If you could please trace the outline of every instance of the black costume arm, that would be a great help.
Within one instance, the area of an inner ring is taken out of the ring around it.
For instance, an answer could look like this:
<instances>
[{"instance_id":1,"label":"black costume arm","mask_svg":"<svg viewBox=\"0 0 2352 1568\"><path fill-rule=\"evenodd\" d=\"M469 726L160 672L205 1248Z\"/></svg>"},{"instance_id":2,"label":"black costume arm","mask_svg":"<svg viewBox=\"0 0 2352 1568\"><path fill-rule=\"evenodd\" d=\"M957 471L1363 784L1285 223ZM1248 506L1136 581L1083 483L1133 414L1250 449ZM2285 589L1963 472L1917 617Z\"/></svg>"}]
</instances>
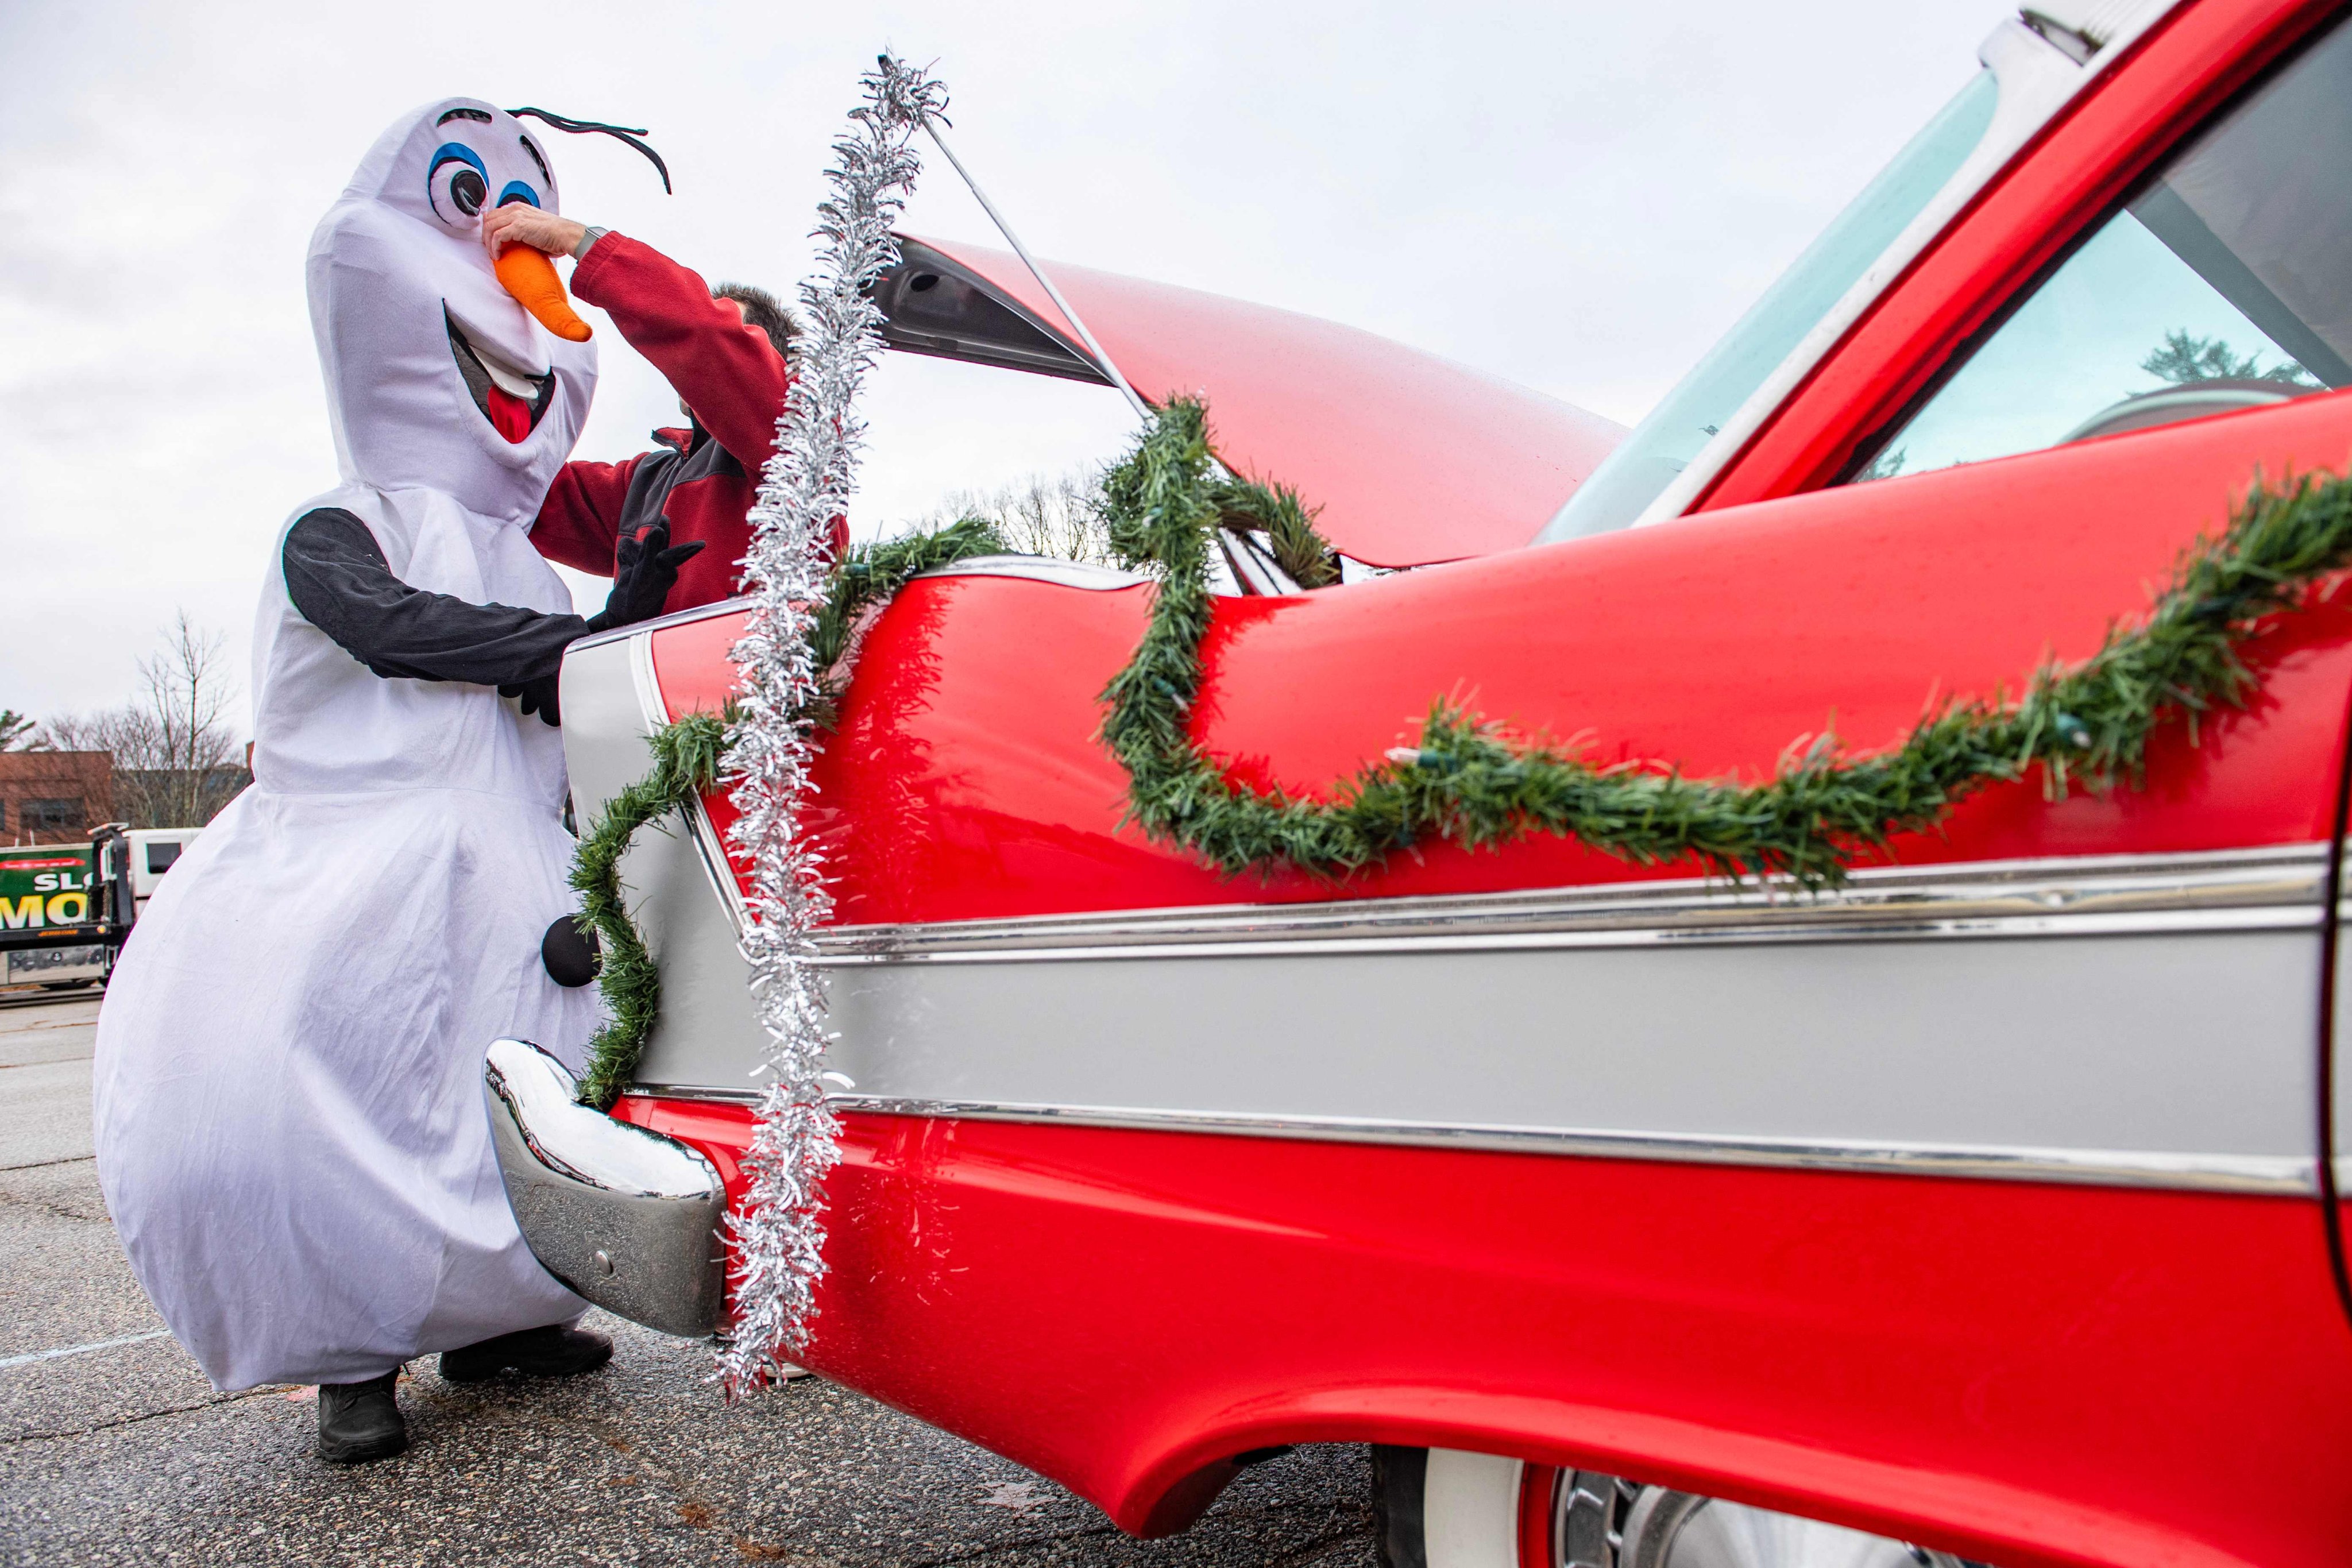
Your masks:
<instances>
[{"instance_id":1,"label":"black costume arm","mask_svg":"<svg viewBox=\"0 0 2352 1568\"><path fill-rule=\"evenodd\" d=\"M413 587L394 576L373 535L357 517L341 508L310 510L289 529L283 549L283 568L289 595L299 613L379 676L516 687L552 681L568 644L595 629L586 618L498 605L479 605Z\"/></svg>"},{"instance_id":2,"label":"black costume arm","mask_svg":"<svg viewBox=\"0 0 2352 1568\"><path fill-rule=\"evenodd\" d=\"M700 541L671 548L667 518L618 541L614 581L605 608L593 618L471 602L414 588L394 575L374 537L356 516L340 508L323 508L304 514L289 531L281 555L289 596L299 613L379 676L496 685L502 696L518 697L523 714L538 713L550 725L559 724L558 679L564 650L576 638L656 616L683 563L704 547Z\"/></svg>"}]
</instances>

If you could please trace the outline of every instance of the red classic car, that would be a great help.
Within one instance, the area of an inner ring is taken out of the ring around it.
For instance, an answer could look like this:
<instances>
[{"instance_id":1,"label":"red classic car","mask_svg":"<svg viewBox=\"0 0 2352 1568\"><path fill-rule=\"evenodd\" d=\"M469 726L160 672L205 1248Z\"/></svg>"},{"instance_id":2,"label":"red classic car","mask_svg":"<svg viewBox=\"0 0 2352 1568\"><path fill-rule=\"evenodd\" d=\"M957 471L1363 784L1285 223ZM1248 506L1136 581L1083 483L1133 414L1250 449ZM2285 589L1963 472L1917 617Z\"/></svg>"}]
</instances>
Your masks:
<instances>
[{"instance_id":1,"label":"red classic car","mask_svg":"<svg viewBox=\"0 0 2352 1568\"><path fill-rule=\"evenodd\" d=\"M1100 692L1142 634L1150 587L1103 567L998 556L913 581L869 632L821 762L814 802L838 909L825 933L844 1136L810 1367L1055 1478L1139 1534L1180 1531L1244 1463L1284 1444L1375 1444L1389 1560L1418 1568L1838 1568L1963 1562L2336 1568L2352 1560L2352 1343L2336 1149L2352 1101L2335 1039L2352 610L2330 595L2263 640L2254 704L2159 736L2139 786L2052 798L2038 776L1991 788L1822 894L1624 862L1552 837L1483 853L1429 844L1352 879L1226 878L1122 822L1127 777L1097 738ZM2311 0L2045 0L1986 39L1981 71L1635 431L1329 323L1064 266L1050 270L1112 360L1147 396L1203 392L1225 462L1299 487L1342 556L1389 571L1297 593L1237 542L1192 732L1242 781L1312 795L1410 737L1434 696L1624 763L1758 780L1826 724L1861 751L1899 741L1935 694L2009 690L2046 658L2083 659L2257 478L2344 468L2351 445L2352 20ZM560 1068L515 1042L491 1049L492 1110L520 1220L550 1268L614 1310L677 1332L708 1332L724 1311L710 1226L740 1179L760 1048L735 937L742 900L717 795L683 834L644 836L625 868L665 974L665 1016L611 1118L572 1105ZM580 644L562 676L572 784L584 811L647 770L647 728L726 700L742 606L719 605ZM910 237L879 294L898 348L1102 380L1080 336L1006 255Z\"/></svg>"}]
</instances>

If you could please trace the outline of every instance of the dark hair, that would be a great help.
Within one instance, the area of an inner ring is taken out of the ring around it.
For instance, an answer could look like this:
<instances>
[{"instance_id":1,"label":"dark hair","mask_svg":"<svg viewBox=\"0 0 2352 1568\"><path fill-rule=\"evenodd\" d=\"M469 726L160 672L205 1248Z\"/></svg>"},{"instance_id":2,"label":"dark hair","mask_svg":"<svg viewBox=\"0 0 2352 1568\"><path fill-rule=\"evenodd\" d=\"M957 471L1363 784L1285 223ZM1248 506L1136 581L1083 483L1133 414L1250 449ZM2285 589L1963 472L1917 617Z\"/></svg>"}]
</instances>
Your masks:
<instances>
[{"instance_id":1,"label":"dark hair","mask_svg":"<svg viewBox=\"0 0 2352 1568\"><path fill-rule=\"evenodd\" d=\"M790 343L800 331L788 308L771 292L754 285L725 281L713 289L712 298L735 300L741 306L745 322L763 331L781 357L791 358Z\"/></svg>"}]
</instances>

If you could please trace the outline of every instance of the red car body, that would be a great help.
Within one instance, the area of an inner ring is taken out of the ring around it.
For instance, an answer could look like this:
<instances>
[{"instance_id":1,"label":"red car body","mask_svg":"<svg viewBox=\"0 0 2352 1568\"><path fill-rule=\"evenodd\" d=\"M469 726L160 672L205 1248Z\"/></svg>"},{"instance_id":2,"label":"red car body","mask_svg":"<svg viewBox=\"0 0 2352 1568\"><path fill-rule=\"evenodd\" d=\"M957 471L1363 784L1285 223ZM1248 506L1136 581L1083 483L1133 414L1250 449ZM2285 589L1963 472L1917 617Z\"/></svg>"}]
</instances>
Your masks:
<instances>
[{"instance_id":1,"label":"red car body","mask_svg":"<svg viewBox=\"0 0 2352 1568\"><path fill-rule=\"evenodd\" d=\"M1139 1534L1181 1529L1255 1449L1329 1440L1465 1450L1698 1491L2008 1563L2339 1565L2352 1558L2352 1342L2341 1256L2333 1044L2352 610L2339 590L2261 644L2258 702L2158 739L2141 787L2050 799L2041 778L1988 789L1828 901L1707 881L1693 864L1640 868L1559 838L1481 853L1429 844L1339 886L1294 874L1228 879L1122 822L1125 776L1096 738L1101 690L1141 636L1150 588L1108 575L1011 568L935 574L908 585L865 641L811 805L835 879L836 1006L851 1077L811 1368L1059 1479ZM1402 742L1438 696L1610 760L1762 779L1794 741L1828 728L1860 751L1897 742L1935 694L2011 690L2044 659L2086 658L2256 476L2341 469L2352 447L2352 395L2329 394L1870 484L1835 481L2147 170L2333 14L2298 0L2197 0L2150 19L1873 294L1696 479L1671 524L1530 543L1617 437L1604 421L1323 325L1056 267L1057 282L1144 394L1203 385L1228 462L1301 487L1344 554L1408 571L1312 593L1221 599L1193 736L1244 781L1314 795ZM716 708L742 612L720 608L576 654L564 678L576 780L628 776L599 753L594 688L628 660L646 720ZM676 1032L614 1114L702 1151L737 1193L751 1116L741 1083L683 1078ZM1082 361L1051 306L992 252L921 245L1046 331ZM719 942L681 933L662 951L673 991L740 983Z\"/></svg>"}]
</instances>

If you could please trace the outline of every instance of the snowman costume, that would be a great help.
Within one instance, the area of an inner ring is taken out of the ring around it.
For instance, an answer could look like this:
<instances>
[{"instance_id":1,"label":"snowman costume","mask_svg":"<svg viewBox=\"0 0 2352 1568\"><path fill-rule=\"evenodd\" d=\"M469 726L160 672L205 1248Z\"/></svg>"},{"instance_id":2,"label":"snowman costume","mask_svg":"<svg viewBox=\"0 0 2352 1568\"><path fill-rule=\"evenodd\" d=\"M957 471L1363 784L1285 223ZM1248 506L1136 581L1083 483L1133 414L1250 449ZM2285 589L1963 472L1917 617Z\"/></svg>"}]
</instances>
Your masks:
<instances>
[{"instance_id":1,"label":"snowman costume","mask_svg":"<svg viewBox=\"0 0 2352 1568\"><path fill-rule=\"evenodd\" d=\"M211 825L159 889L121 956L97 1033L95 1144L105 1195L140 1283L216 1386L362 1382L415 1357L578 1317L586 1305L539 1265L517 1230L492 1152L480 1082L482 1050L501 1035L541 1041L576 1068L597 1017L593 992L559 988L538 958L550 921L574 910L553 677L565 643L625 616L626 580L602 617L583 621L527 533L588 412L596 371L593 345L562 341L536 323L499 283L479 237L480 211L512 199L558 209L546 154L517 120L478 100L453 98L406 116L379 140L313 234L307 288L342 482L296 510L273 553L254 632L255 783Z\"/></svg>"}]
</instances>

